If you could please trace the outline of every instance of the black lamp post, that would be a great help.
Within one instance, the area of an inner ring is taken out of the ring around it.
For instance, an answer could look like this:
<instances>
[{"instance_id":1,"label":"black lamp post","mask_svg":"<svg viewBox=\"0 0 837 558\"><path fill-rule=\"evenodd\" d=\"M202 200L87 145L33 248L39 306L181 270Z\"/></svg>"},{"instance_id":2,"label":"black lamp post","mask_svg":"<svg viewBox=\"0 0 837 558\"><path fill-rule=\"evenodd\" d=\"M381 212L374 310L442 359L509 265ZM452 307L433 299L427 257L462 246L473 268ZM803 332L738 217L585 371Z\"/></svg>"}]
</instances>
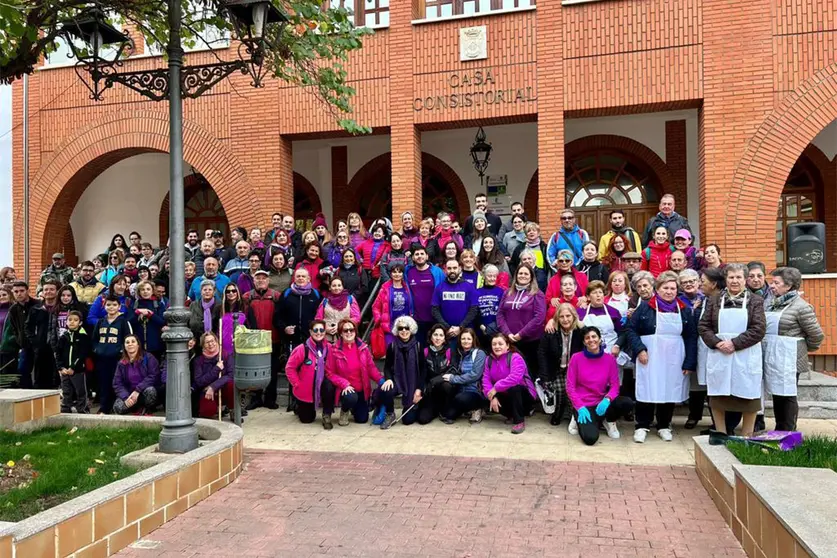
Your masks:
<instances>
[{"instance_id":1,"label":"black lamp post","mask_svg":"<svg viewBox=\"0 0 837 558\"><path fill-rule=\"evenodd\" d=\"M185 305L185 263L182 119L182 97L194 98L209 90L216 84L236 71L251 75L253 87L261 87L265 70L264 63L266 49L273 48L265 37L266 25L274 23L284 26L288 19L267 0L232 0L222 3L220 12L230 19L240 43L238 59L203 65L184 66L181 39L181 0L168 0L168 14L170 38L167 48L168 68L122 72L123 60L134 48L130 38L110 25L98 5L94 4L72 21L66 23L62 33L77 59L76 72L90 92L90 99L101 101L103 91L119 83L154 101L168 100L170 117L170 199L171 305L165 314L169 328L163 335L167 348L166 417L160 437L159 450L166 453L182 453L198 448L198 435L191 409L188 345L193 336L187 326L189 312ZM83 50L72 43L75 38L87 44ZM114 46L105 53L103 47ZM281 28L273 36L281 36ZM89 74L90 84L84 77Z\"/></svg>"},{"instance_id":2,"label":"black lamp post","mask_svg":"<svg viewBox=\"0 0 837 558\"><path fill-rule=\"evenodd\" d=\"M474 167L477 171L481 180L481 185L483 182L483 178L488 166L493 148L491 144L486 141L486 135L482 127L479 127L475 140L470 149L470 153L472 158Z\"/></svg>"}]
</instances>

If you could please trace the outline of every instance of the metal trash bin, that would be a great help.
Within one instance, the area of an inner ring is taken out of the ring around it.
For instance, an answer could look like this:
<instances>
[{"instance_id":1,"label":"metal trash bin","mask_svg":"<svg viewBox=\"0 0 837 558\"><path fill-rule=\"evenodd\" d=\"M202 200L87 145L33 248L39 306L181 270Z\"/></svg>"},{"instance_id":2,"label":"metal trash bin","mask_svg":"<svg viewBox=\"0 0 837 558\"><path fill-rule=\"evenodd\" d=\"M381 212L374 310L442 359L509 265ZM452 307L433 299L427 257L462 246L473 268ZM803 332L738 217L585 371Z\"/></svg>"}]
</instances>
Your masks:
<instances>
[{"instance_id":1,"label":"metal trash bin","mask_svg":"<svg viewBox=\"0 0 837 558\"><path fill-rule=\"evenodd\" d=\"M237 425L241 426L241 403L240 392L245 391L264 389L270 383L271 374L272 332L265 330L250 330L240 325L236 330L234 336L235 357L234 386L235 397L234 406L234 420Z\"/></svg>"}]
</instances>

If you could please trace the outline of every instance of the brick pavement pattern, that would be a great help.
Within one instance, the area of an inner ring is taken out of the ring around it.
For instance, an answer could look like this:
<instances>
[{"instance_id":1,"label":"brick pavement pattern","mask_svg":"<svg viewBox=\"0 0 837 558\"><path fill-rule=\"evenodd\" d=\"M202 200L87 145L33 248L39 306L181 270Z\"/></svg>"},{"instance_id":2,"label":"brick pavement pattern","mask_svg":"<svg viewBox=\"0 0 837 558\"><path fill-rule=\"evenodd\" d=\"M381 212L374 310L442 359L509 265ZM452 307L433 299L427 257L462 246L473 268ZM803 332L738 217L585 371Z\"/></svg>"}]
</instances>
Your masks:
<instances>
[{"instance_id":1,"label":"brick pavement pattern","mask_svg":"<svg viewBox=\"0 0 837 558\"><path fill-rule=\"evenodd\" d=\"M141 543L146 549L128 547L117 555L124 558L212 556L259 557L353 556L446 557L613 557L632 556L678 558L693 557L746 556L698 480L694 468L425 456L273 451L247 451L247 467L237 481L148 535Z\"/></svg>"}]
</instances>

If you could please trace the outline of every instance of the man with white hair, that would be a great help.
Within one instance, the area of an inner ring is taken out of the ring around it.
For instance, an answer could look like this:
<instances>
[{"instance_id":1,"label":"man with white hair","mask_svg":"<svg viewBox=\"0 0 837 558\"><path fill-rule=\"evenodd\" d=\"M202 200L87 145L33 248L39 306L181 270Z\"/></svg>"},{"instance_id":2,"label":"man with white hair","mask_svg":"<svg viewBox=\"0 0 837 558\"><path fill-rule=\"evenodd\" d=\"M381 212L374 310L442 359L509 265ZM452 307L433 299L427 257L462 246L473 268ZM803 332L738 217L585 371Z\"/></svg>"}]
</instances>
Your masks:
<instances>
[{"instance_id":1,"label":"man with white hair","mask_svg":"<svg viewBox=\"0 0 837 558\"><path fill-rule=\"evenodd\" d=\"M677 231L685 229L693 234L687 219L675 211L675 199L673 195L669 194L664 194L660 200L659 208L659 212L648 221L643 234L643 244L647 246L653 239L653 232L657 227L662 226L666 228L669 232L669 238L674 238Z\"/></svg>"}]
</instances>

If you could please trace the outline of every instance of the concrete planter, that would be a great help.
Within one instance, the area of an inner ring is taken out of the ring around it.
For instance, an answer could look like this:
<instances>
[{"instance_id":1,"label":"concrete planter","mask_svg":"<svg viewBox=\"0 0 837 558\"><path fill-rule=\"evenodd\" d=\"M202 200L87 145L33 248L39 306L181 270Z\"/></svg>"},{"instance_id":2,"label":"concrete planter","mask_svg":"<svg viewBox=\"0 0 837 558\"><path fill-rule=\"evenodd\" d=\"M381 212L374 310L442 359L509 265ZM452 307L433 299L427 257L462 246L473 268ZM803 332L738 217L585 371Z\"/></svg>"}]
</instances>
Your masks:
<instances>
[{"instance_id":1,"label":"concrete planter","mask_svg":"<svg viewBox=\"0 0 837 558\"><path fill-rule=\"evenodd\" d=\"M827 469L757 466L744 465L724 446L709 446L708 436L694 437L696 469L701 482L750 558L826 558L837 557L837 549L833 542L833 530L837 522L837 508L833 504L833 495L837 490L837 473Z\"/></svg>"}]
</instances>

